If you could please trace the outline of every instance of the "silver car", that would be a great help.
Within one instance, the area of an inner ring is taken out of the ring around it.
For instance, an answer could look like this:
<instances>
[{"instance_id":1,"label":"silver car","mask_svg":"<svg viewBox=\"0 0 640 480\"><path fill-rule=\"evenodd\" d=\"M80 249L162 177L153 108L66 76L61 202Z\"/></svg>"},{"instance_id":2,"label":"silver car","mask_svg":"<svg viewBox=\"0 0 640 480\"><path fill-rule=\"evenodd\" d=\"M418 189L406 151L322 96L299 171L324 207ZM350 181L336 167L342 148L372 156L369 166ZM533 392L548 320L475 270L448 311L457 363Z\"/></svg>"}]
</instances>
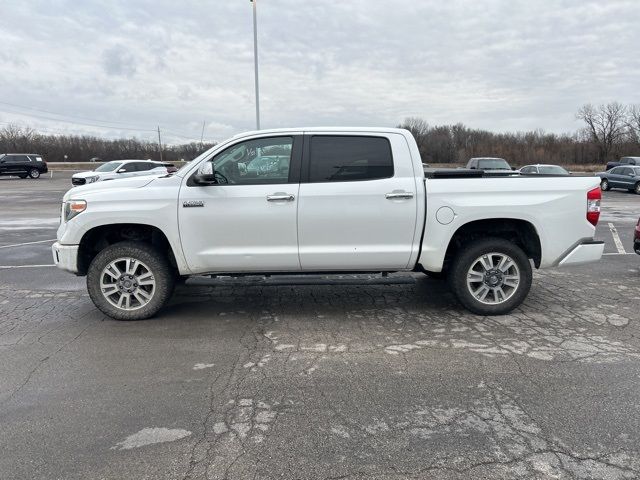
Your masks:
<instances>
[{"instance_id":1,"label":"silver car","mask_svg":"<svg viewBox=\"0 0 640 480\"><path fill-rule=\"evenodd\" d=\"M137 176L154 175L164 175L176 171L175 167L171 164L148 160L118 160L105 163L92 171L79 172L72 175L72 185L77 186L102 181L112 180Z\"/></svg>"},{"instance_id":2,"label":"silver car","mask_svg":"<svg viewBox=\"0 0 640 480\"><path fill-rule=\"evenodd\" d=\"M562 167L556 165L542 164L536 164L534 165L527 165L522 167L519 171L521 174L536 175L571 175L568 171Z\"/></svg>"}]
</instances>

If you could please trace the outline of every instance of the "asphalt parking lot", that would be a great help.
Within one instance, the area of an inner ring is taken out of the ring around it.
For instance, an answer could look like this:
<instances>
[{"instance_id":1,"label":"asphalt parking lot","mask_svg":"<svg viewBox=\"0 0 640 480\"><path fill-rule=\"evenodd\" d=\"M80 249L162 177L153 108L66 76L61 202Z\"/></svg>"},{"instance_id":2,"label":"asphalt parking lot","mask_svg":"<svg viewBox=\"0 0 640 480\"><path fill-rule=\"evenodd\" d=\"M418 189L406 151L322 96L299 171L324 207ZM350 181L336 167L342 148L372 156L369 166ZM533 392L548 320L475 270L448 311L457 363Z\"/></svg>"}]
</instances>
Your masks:
<instances>
[{"instance_id":1,"label":"asphalt parking lot","mask_svg":"<svg viewBox=\"0 0 640 480\"><path fill-rule=\"evenodd\" d=\"M419 275L296 278L195 280L179 290L171 305L150 321L117 322L103 316L88 299L83 280L52 268L50 248L57 227L61 196L69 186L69 173L36 180L0 179L0 478L136 478L233 479L256 478L447 478L640 478L640 257L632 253L632 231L640 213L640 196L618 191L606 192L597 236L606 242L606 255L599 264L536 273L529 300L511 315L486 319L470 314L457 305L442 283Z\"/></svg>"}]
</instances>

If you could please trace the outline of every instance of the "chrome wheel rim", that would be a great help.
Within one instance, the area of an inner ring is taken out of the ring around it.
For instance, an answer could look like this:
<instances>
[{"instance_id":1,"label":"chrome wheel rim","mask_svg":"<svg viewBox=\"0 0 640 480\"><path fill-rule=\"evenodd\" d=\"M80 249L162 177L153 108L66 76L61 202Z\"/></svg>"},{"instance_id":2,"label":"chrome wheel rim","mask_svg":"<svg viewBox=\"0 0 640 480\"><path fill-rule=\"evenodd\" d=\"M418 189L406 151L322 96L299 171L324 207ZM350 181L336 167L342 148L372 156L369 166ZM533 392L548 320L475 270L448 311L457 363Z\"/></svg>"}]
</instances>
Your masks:
<instances>
[{"instance_id":1,"label":"chrome wheel rim","mask_svg":"<svg viewBox=\"0 0 640 480\"><path fill-rule=\"evenodd\" d=\"M469 291L474 298L484 304L494 305L501 304L509 300L517 290L520 283L520 271L514 260L507 255L502 253L493 252L482 255L472 262L467 274L467 286Z\"/></svg>"},{"instance_id":2,"label":"chrome wheel rim","mask_svg":"<svg viewBox=\"0 0 640 480\"><path fill-rule=\"evenodd\" d=\"M119 309L128 311L140 309L149 303L153 297L156 289L156 281L151 269L142 261L129 257L123 257L110 262L102 271L100 277L100 288L103 296L110 304Z\"/></svg>"},{"instance_id":3,"label":"chrome wheel rim","mask_svg":"<svg viewBox=\"0 0 640 480\"><path fill-rule=\"evenodd\" d=\"M39 170L35 169L32 169L30 174L32 178L37 178L41 175L40 174Z\"/></svg>"},{"instance_id":4,"label":"chrome wheel rim","mask_svg":"<svg viewBox=\"0 0 640 480\"><path fill-rule=\"evenodd\" d=\"M601 183L601 188L602 190L606 190L608 187L608 181L604 180Z\"/></svg>"}]
</instances>

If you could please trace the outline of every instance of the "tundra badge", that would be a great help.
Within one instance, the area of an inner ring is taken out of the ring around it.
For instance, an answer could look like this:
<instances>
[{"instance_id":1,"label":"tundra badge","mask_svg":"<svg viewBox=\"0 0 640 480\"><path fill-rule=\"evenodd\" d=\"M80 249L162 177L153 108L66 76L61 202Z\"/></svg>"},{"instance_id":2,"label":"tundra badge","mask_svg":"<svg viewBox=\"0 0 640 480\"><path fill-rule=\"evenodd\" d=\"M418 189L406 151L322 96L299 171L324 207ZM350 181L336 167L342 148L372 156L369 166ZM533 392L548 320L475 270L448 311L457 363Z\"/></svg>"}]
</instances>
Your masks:
<instances>
[{"instance_id":1,"label":"tundra badge","mask_svg":"<svg viewBox=\"0 0 640 480\"><path fill-rule=\"evenodd\" d=\"M198 200L188 200L190 201L185 201L183 202L183 206L184 208L195 207L204 207L204 201Z\"/></svg>"}]
</instances>

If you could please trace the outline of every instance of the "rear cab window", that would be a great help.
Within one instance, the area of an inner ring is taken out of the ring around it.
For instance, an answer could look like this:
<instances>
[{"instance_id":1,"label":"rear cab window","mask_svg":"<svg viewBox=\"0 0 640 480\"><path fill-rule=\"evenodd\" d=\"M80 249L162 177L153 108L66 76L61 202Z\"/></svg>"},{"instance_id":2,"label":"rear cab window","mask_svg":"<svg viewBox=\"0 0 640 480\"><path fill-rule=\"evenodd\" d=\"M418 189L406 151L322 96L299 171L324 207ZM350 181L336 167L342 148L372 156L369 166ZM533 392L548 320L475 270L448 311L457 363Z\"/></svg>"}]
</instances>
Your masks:
<instances>
[{"instance_id":1,"label":"rear cab window","mask_svg":"<svg viewBox=\"0 0 640 480\"><path fill-rule=\"evenodd\" d=\"M321 135L312 135L309 139L309 155L308 178L311 183L362 181L390 178L394 176L394 165L390 141L384 137L369 136Z\"/></svg>"}]
</instances>

